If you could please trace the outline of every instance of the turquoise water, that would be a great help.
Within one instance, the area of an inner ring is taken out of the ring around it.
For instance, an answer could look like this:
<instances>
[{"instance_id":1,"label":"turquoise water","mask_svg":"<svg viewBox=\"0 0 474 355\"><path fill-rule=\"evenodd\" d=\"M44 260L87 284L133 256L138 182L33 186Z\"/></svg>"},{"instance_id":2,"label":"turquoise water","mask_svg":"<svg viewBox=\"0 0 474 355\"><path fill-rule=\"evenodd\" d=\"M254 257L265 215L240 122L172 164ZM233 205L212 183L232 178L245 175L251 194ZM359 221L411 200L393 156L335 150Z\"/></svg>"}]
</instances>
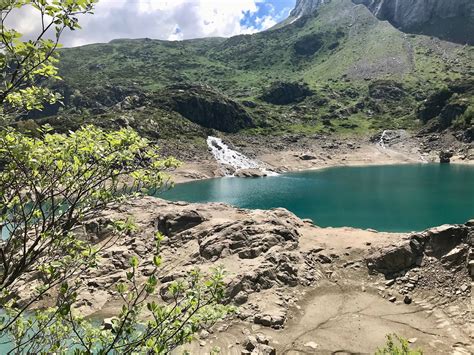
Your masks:
<instances>
[{"instance_id":1,"label":"turquoise water","mask_svg":"<svg viewBox=\"0 0 474 355\"><path fill-rule=\"evenodd\" d=\"M462 223L474 217L474 166L428 164L409 165L360 167L342 167L296 173L283 174L279 176L254 179L228 177L180 184L159 196L167 199L194 202L225 202L242 208L263 209L278 207L286 208L302 218L311 218L318 226L348 226L360 228L371 228L383 231L402 232L420 230L447 223Z\"/></svg>"}]
</instances>

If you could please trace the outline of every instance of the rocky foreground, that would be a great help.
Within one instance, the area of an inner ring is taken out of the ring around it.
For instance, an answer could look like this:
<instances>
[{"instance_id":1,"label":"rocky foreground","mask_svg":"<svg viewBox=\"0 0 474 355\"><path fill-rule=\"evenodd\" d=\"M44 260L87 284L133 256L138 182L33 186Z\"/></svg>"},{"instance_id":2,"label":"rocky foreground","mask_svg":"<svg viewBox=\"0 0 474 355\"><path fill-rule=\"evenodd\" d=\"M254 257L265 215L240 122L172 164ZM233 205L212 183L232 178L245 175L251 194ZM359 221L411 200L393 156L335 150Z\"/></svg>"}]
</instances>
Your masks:
<instances>
[{"instance_id":1,"label":"rocky foreground","mask_svg":"<svg viewBox=\"0 0 474 355\"><path fill-rule=\"evenodd\" d=\"M105 243L110 237L109 226L112 220L132 218L139 228L103 252L100 268L82 276L83 284L76 307L84 315L108 317L121 305L112 285L124 279L131 255L138 255L144 262L141 272L144 278L153 268L148 259L153 246L153 235L158 230L165 235L163 254L164 264L160 278L161 288L165 291L167 283L182 276L186 270L197 267L205 271L221 264L227 271L227 301L240 306L235 318L200 333L198 341L186 347L193 353L207 353L217 345L223 354L320 353L370 353L383 343L386 334L395 332L409 339L415 346L424 348L426 354L472 353L474 336L472 319L471 278L474 273L474 221L461 225L446 225L419 233L397 234L347 228L319 228L309 220L301 220L283 208L266 211L238 209L224 204L200 204L174 203L151 197L144 197L109 209L85 226L85 235L96 243ZM32 285L30 280L18 291L25 296Z\"/></svg>"}]
</instances>

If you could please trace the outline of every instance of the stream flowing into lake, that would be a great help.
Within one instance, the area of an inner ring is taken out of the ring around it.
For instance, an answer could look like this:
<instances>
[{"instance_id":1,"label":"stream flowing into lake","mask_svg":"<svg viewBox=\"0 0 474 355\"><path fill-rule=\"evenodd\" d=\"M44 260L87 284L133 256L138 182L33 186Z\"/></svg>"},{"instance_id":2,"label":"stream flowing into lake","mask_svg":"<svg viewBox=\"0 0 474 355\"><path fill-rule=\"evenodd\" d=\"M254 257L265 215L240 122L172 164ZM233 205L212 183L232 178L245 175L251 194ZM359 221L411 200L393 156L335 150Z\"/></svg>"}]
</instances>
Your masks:
<instances>
[{"instance_id":1,"label":"stream flowing into lake","mask_svg":"<svg viewBox=\"0 0 474 355\"><path fill-rule=\"evenodd\" d=\"M382 231L403 232L418 230L447 223L463 223L474 217L474 166L458 165L418 164L416 165L402 165L359 167L342 167L285 174L263 178L252 179L229 177L180 184L159 196L167 199L194 202L225 202L242 208L267 209L278 207L286 208L302 218L310 218L319 226L370 228Z\"/></svg>"}]
</instances>

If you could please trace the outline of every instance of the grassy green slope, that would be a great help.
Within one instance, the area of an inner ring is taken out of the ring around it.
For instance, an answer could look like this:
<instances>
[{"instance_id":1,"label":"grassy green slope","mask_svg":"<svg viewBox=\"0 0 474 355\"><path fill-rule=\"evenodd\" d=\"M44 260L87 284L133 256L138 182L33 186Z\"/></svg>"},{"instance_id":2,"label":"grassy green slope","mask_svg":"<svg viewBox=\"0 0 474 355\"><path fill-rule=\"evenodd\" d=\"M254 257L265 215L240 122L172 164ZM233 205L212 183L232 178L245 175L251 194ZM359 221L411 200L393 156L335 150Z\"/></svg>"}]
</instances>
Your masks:
<instances>
[{"instance_id":1,"label":"grassy green slope","mask_svg":"<svg viewBox=\"0 0 474 355\"><path fill-rule=\"evenodd\" d=\"M117 40L107 43L62 50L61 72L66 85L82 92L97 91L106 84L137 88L146 92L152 92L174 83L208 84L237 100L253 100L258 106L248 110L255 118L258 127L248 132L267 133L336 131L362 133L372 129L396 127L412 127L418 124L415 120L414 113L421 99L450 81L473 75L474 49L423 36L403 34L386 22L379 21L363 6L354 6L350 0L334 0L321 8L315 17L301 19L283 27L251 35L242 35L227 39L217 38L172 42L145 39L139 40ZM267 86L276 81L306 82L316 95L296 105L278 106L263 102L258 98ZM401 83L406 94L399 98L370 97L369 87L381 79Z\"/></svg>"}]
</instances>

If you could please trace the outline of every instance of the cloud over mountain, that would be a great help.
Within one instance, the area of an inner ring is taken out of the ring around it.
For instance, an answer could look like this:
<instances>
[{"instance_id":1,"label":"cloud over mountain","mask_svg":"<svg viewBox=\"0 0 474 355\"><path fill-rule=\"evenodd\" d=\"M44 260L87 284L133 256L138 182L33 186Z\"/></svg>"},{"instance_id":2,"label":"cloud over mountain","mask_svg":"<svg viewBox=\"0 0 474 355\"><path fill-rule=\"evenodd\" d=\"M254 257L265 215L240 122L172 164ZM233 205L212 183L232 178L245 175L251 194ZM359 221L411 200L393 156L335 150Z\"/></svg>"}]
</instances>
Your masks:
<instances>
[{"instance_id":1,"label":"cloud over mountain","mask_svg":"<svg viewBox=\"0 0 474 355\"><path fill-rule=\"evenodd\" d=\"M294 0L196 0L100 0L96 7L94 15L82 16L81 21L82 30L63 34L62 42L67 46L75 46L89 43L106 42L118 38L141 38L145 37L170 40L177 40L194 38L219 36L226 37L246 33L251 33L267 29L285 17L294 4ZM12 24L22 32L28 35L34 32L36 23L34 10L29 10L15 16Z\"/></svg>"}]
</instances>

